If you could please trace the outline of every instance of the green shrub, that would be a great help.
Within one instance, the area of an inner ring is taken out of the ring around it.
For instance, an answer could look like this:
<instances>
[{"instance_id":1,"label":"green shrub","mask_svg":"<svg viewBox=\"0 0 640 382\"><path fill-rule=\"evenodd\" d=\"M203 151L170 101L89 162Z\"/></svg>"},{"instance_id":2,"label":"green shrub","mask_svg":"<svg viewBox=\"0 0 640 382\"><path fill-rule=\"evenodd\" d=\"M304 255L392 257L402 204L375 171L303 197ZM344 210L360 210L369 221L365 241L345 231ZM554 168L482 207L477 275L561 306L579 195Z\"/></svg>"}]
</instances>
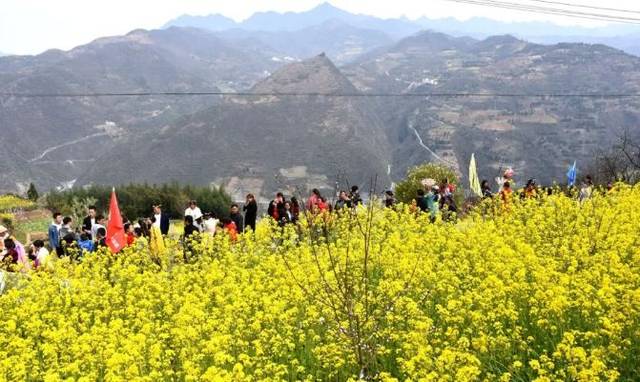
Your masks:
<instances>
[{"instance_id":1,"label":"green shrub","mask_svg":"<svg viewBox=\"0 0 640 382\"><path fill-rule=\"evenodd\" d=\"M455 200L459 204L463 198L463 192L460 186L460 180L457 174L451 168L435 164L429 163L414 167L408 170L406 179L396 185L396 196L398 201L409 204L416 196L417 189L425 189L421 182L423 179L430 178L435 180L439 185L448 178L448 181L456 186Z\"/></svg>"},{"instance_id":2,"label":"green shrub","mask_svg":"<svg viewBox=\"0 0 640 382\"><path fill-rule=\"evenodd\" d=\"M173 219L182 217L189 200L195 199L203 212L213 212L219 215L225 215L228 211L231 201L230 196L221 189L212 189L205 187L182 186L175 183L161 185L133 184L117 187L116 191L121 212L125 216L130 219L135 219L152 215L152 204L162 204L163 210ZM51 192L46 199L47 207L52 210L61 212L62 214L74 216L81 218L88 205L95 204L99 213L108 213L111 192L112 188L105 186L93 186L85 189L77 189L61 192Z\"/></svg>"}]
</instances>

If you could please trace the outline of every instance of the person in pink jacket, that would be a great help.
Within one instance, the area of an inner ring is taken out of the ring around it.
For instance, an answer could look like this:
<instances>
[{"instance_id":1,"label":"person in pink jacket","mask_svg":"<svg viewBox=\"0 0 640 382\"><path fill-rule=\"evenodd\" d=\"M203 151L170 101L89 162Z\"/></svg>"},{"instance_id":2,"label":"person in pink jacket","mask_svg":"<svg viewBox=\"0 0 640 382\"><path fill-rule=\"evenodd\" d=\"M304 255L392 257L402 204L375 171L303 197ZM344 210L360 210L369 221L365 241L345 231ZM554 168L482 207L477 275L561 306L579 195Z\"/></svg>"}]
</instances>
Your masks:
<instances>
[{"instance_id":1,"label":"person in pink jacket","mask_svg":"<svg viewBox=\"0 0 640 382\"><path fill-rule=\"evenodd\" d=\"M307 201L306 207L308 211L314 211L314 207L318 206L320 203L322 199L320 192L318 189L313 189L311 195Z\"/></svg>"}]
</instances>

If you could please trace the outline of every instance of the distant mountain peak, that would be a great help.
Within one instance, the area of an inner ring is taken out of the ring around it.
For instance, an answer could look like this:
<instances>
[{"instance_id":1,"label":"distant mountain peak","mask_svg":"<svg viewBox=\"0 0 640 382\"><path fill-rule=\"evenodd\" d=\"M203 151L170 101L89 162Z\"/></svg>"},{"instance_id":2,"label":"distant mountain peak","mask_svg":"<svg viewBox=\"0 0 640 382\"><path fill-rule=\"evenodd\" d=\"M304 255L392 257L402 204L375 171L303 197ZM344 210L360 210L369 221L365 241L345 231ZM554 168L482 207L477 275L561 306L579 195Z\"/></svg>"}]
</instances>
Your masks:
<instances>
[{"instance_id":1,"label":"distant mountain peak","mask_svg":"<svg viewBox=\"0 0 640 382\"><path fill-rule=\"evenodd\" d=\"M338 8L332 5L328 0L317 5L314 9L338 9Z\"/></svg>"},{"instance_id":2,"label":"distant mountain peak","mask_svg":"<svg viewBox=\"0 0 640 382\"><path fill-rule=\"evenodd\" d=\"M498 44L506 44L519 43L523 42L523 41L509 34L505 34L503 35L490 36L484 40L485 43Z\"/></svg>"},{"instance_id":3,"label":"distant mountain peak","mask_svg":"<svg viewBox=\"0 0 640 382\"><path fill-rule=\"evenodd\" d=\"M308 12L312 12L335 13L344 13L345 11L339 8L334 6L329 2L323 2L315 7L311 10Z\"/></svg>"},{"instance_id":4,"label":"distant mountain peak","mask_svg":"<svg viewBox=\"0 0 640 382\"><path fill-rule=\"evenodd\" d=\"M312 93L327 94L350 93L357 92L352 83L347 79L327 56L324 52L312 58L285 66L264 80L254 86L253 92L258 93Z\"/></svg>"},{"instance_id":5,"label":"distant mountain peak","mask_svg":"<svg viewBox=\"0 0 640 382\"><path fill-rule=\"evenodd\" d=\"M409 47L418 47L433 50L460 49L464 48L477 41L468 37L455 37L435 31L427 30L428 31L423 31L401 40L393 49L405 49Z\"/></svg>"},{"instance_id":6,"label":"distant mountain peak","mask_svg":"<svg viewBox=\"0 0 640 382\"><path fill-rule=\"evenodd\" d=\"M135 29L125 35L111 36L103 37L93 40L90 44L82 46L77 47L71 50L71 52L75 52L84 50L90 46L99 46L111 44L126 43L151 44L153 42L150 38L150 31L143 29Z\"/></svg>"},{"instance_id":7,"label":"distant mountain peak","mask_svg":"<svg viewBox=\"0 0 640 382\"><path fill-rule=\"evenodd\" d=\"M149 31L141 28L137 28L139 29L135 29L126 34L126 36L132 36L136 35L145 34L145 35L149 33Z\"/></svg>"},{"instance_id":8,"label":"distant mountain peak","mask_svg":"<svg viewBox=\"0 0 640 382\"><path fill-rule=\"evenodd\" d=\"M220 14L211 14L204 16L197 16L184 14L164 25L163 28L168 28L172 26L183 27L192 27L216 31L220 31L238 27L238 24L232 19Z\"/></svg>"}]
</instances>

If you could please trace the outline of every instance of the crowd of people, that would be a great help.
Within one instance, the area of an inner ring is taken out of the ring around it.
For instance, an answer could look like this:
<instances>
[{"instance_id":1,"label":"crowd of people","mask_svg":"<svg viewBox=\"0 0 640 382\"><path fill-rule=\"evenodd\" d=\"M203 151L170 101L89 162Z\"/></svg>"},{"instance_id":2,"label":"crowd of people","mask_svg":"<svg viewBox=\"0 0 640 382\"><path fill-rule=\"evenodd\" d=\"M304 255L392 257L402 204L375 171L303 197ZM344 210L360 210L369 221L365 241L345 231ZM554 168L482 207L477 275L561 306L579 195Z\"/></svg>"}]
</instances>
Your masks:
<instances>
[{"instance_id":1,"label":"crowd of people","mask_svg":"<svg viewBox=\"0 0 640 382\"><path fill-rule=\"evenodd\" d=\"M98 213L95 206L88 206L87 215L78 226L71 217L55 212L48 230L48 243L37 239L27 247L14 238L7 228L0 225L0 266L4 269L51 269L51 256L80 258L101 248L106 247L107 221L104 215ZM191 200L184 212L184 228L182 239L186 246L194 234L212 236L225 233L233 241L246 230L255 230L258 216L258 205L254 194L248 194L241 210L237 203L233 203L225 217L219 217L213 212L202 212L195 200ZM357 186L353 186L349 192L342 190L337 193L337 200L332 204L317 189L313 189L305 204L301 204L295 196L287 200L282 192L278 192L268 205L266 216L272 219L280 226L297 223L303 210L312 215L316 215L353 208L364 203ZM439 184L425 183L418 189L410 207L414 211L428 214L433 222L440 215L444 221L455 217L459 210L455 198L456 186L446 179ZM164 240L170 233L170 218L159 205L153 205L151 216L133 221L123 219L127 245L131 246L140 241L145 242L153 252L159 253L165 250ZM512 172L506 171L502 179L497 179L501 184L500 190L494 194L488 180L482 180L480 190L483 199L498 197L507 207L517 195L521 198L534 198L544 191L550 193L551 189L540 188L534 179L529 179L524 187L516 192ZM587 175L579 190L579 197L581 201L590 197L594 187L591 177ZM391 208L397 203L393 190L384 191L384 206Z\"/></svg>"}]
</instances>

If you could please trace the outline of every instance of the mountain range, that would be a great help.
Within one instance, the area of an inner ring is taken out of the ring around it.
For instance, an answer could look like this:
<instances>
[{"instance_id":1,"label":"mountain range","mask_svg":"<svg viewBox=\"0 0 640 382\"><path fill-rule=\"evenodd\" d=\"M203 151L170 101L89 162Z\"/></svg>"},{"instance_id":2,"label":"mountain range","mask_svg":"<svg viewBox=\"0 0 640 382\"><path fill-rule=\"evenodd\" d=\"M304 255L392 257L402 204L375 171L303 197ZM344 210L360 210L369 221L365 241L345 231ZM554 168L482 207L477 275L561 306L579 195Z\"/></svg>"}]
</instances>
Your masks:
<instances>
[{"instance_id":1,"label":"mountain range","mask_svg":"<svg viewBox=\"0 0 640 382\"><path fill-rule=\"evenodd\" d=\"M303 194L313 187L329 191L352 184L365 185L376 174L381 185L389 186L414 165L428 161L445 164L464 174L471 153L475 151L481 177L491 179L507 166L514 166L519 180L534 176L544 183L563 179L568 163L586 163L595 150L608 147L619 130L636 128L640 120L640 106L636 97L609 97L605 94L640 94L640 58L604 45L578 43L536 44L508 35L477 38L421 30L401 39L392 31L409 20L380 20L395 26L386 31L361 21L370 17L356 15L354 21L335 19L332 6L324 5L327 19L309 27L298 13L279 30L261 31L236 28L212 31L186 26L147 31L135 30L123 36L105 37L68 51L51 50L36 56L0 57L0 145L0 191L24 191L31 181L41 189L141 181L160 183L174 180L199 185L222 185L239 200L249 191L267 199L277 189ZM288 15L263 14L251 23L262 26L268 18ZM116 93L147 93L142 96L120 96ZM160 94L178 92L204 95ZM594 95L579 98L569 94ZM566 94L551 97L538 94Z\"/></svg>"},{"instance_id":2,"label":"mountain range","mask_svg":"<svg viewBox=\"0 0 640 382\"><path fill-rule=\"evenodd\" d=\"M391 19L385 20L370 16L353 14L335 7L328 3L323 3L308 11L299 13L293 12L280 13L274 12L262 12L256 13L246 20L239 23L218 14L206 16L196 16L184 15L168 22L164 27L177 26L183 27L188 26L196 26L200 28L215 31L222 31L235 28L253 31L296 31L318 25L332 20L336 20L359 28L381 30L393 37L401 37L416 32L421 27L405 19Z\"/></svg>"},{"instance_id":3,"label":"mountain range","mask_svg":"<svg viewBox=\"0 0 640 382\"><path fill-rule=\"evenodd\" d=\"M403 40L393 46L367 55L342 70L362 92L408 94L406 98L378 98L377 109L389 131L390 143L395 148L393 168L395 178L401 177L407 167L423 162L425 158L458 168L462 174L471 153L475 152L479 162L483 164L479 170L481 177L491 179L508 166L516 168L521 178L538 178L544 182L563 181L567 164L576 160L583 165L589 162L595 151L607 148L621 130L635 129L640 121L640 105L637 98L574 96L570 95L640 94L640 59L615 49L601 45L573 44L565 43L548 46L529 43L510 36L496 36L481 40L458 38L431 32L424 32ZM476 96L440 97L412 97L416 94L476 94ZM535 94L557 94L566 96L540 97ZM499 97L483 96L490 94L505 94ZM523 97L509 94L532 94Z\"/></svg>"},{"instance_id":4,"label":"mountain range","mask_svg":"<svg viewBox=\"0 0 640 382\"><path fill-rule=\"evenodd\" d=\"M271 192L280 189L299 195L307 193L312 187L330 191L338 178L364 185L373 174L380 174L381 184L388 184L387 167L391 160L389 144L383 127L369 100L362 98L311 96L279 96L278 93L297 94L313 91L323 94L355 94L357 90L325 55L321 55L304 61L288 65L255 85L249 92L251 96L225 96L221 103L180 119L156 132L139 136L96 162L80 183L96 183L117 184L127 180L118 169L127 168L129 163L137 163L137 179L155 183L171 179L186 183L224 185L238 199L251 192L269 196ZM164 165L158 166L157 160L162 160Z\"/></svg>"},{"instance_id":5,"label":"mountain range","mask_svg":"<svg viewBox=\"0 0 640 382\"><path fill-rule=\"evenodd\" d=\"M248 46L237 49L208 32L190 28L171 28L166 30L146 31L136 30L126 35L104 38L68 51L51 50L37 56L12 56L0 58L0 93L55 94L77 94L139 92L232 91L246 89L278 66L269 56L262 56ZM134 135L163 124L217 102L216 97L147 97L132 99L117 97L32 97L0 96L2 143L7 144L13 160L2 161L4 167L0 172L1 190L23 190L28 179L38 178L37 182L44 187L67 185L86 171L87 167L99 156Z\"/></svg>"},{"instance_id":6,"label":"mountain range","mask_svg":"<svg viewBox=\"0 0 640 382\"><path fill-rule=\"evenodd\" d=\"M473 18L463 21L452 18L443 18L439 19L424 17L409 19L405 17L394 19L383 19L371 16L350 13L325 2L308 11L296 13L259 12L239 23L218 13L205 16L182 15L166 23L164 27L175 26L200 28L218 32L234 29L241 29L247 31L274 32L295 32L330 21L338 21L357 28L381 32L396 40L423 30L430 30L460 37L467 36L481 39L495 35L509 34L527 41L544 44L553 44L563 42L578 42L594 44L605 44L625 51L631 54L640 55L640 26L632 24L613 24L596 27L563 26L548 22L503 22L485 18Z\"/></svg>"}]
</instances>

